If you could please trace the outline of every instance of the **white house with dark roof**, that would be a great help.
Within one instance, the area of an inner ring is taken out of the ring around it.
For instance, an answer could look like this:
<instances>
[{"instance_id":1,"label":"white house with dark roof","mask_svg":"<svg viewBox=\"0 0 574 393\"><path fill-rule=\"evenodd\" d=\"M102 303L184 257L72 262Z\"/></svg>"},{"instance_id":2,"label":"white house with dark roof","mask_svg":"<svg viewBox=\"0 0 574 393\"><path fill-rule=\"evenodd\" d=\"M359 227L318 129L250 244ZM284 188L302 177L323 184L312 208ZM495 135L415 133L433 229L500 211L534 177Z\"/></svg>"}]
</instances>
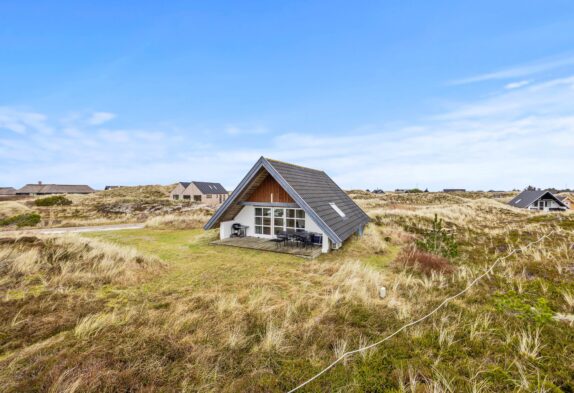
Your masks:
<instances>
[{"instance_id":1,"label":"white house with dark roof","mask_svg":"<svg viewBox=\"0 0 574 393\"><path fill-rule=\"evenodd\" d=\"M361 234L369 219L367 215L325 172L261 157L246 175L227 200L216 212L204 227L207 230L220 226L220 239L226 239L232 236L234 224L242 225L245 236L267 239L272 239L281 234L300 231L315 234L324 253L333 248L339 248L345 240L354 234Z\"/></svg>"},{"instance_id":2,"label":"white house with dark roof","mask_svg":"<svg viewBox=\"0 0 574 393\"><path fill-rule=\"evenodd\" d=\"M508 204L515 207L531 210L546 211L563 211L569 208L566 204L548 190L525 190L511 200Z\"/></svg>"},{"instance_id":3,"label":"white house with dark roof","mask_svg":"<svg viewBox=\"0 0 574 393\"><path fill-rule=\"evenodd\" d=\"M220 183L204 182L193 181L191 182L181 182L170 192L170 198L174 200L190 200L213 206L221 205L227 198L229 194Z\"/></svg>"}]
</instances>

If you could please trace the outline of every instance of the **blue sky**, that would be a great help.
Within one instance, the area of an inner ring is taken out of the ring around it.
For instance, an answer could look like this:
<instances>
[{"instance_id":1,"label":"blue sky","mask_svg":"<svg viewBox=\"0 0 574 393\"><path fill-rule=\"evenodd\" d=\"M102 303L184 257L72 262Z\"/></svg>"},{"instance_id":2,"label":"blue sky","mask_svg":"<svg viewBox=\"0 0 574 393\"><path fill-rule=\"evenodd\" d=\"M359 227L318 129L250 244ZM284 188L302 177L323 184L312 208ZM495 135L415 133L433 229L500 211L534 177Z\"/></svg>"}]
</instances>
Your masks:
<instances>
[{"instance_id":1,"label":"blue sky","mask_svg":"<svg viewBox=\"0 0 574 393\"><path fill-rule=\"evenodd\" d=\"M574 186L574 3L570 1L442 1L382 2L297 1L281 2L255 1L87 2L24 1L0 3L0 186L18 186L35 181L89 184L99 188L107 184L167 184L182 180L218 181L232 189L260 155L323 169L345 188L429 188L508 189L528 186Z\"/></svg>"}]
</instances>

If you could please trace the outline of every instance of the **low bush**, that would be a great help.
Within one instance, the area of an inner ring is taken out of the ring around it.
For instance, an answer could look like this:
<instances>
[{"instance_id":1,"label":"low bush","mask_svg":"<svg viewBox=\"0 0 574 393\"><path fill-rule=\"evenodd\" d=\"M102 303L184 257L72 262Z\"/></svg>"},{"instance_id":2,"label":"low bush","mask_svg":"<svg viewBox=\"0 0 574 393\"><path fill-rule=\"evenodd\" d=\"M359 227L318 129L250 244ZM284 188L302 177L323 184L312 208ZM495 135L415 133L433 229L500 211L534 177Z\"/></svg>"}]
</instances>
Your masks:
<instances>
[{"instance_id":1,"label":"low bush","mask_svg":"<svg viewBox=\"0 0 574 393\"><path fill-rule=\"evenodd\" d=\"M40 206L44 207L51 206L68 206L72 204L71 200L62 195L55 195L53 196L36 199L34 202L36 206Z\"/></svg>"},{"instance_id":2,"label":"low bush","mask_svg":"<svg viewBox=\"0 0 574 393\"><path fill-rule=\"evenodd\" d=\"M18 215L14 216L0 220L0 226L6 226L15 225L18 227L36 226L41 220L41 216L36 213L25 213Z\"/></svg>"},{"instance_id":3,"label":"low bush","mask_svg":"<svg viewBox=\"0 0 574 393\"><path fill-rule=\"evenodd\" d=\"M446 258L426 252L420 250L415 247L411 247L403 250L397 258L397 261L404 266L415 268L425 274L430 274L434 271L444 273L452 273L455 269Z\"/></svg>"},{"instance_id":4,"label":"low bush","mask_svg":"<svg viewBox=\"0 0 574 393\"><path fill-rule=\"evenodd\" d=\"M528 319L533 321L538 324L544 324L550 322L554 315L553 310L549 307L547 298L542 297L538 297L531 299L526 296L519 294L514 291L510 291L506 293L499 293L494 296L495 304L498 310L515 316L522 319Z\"/></svg>"}]
</instances>

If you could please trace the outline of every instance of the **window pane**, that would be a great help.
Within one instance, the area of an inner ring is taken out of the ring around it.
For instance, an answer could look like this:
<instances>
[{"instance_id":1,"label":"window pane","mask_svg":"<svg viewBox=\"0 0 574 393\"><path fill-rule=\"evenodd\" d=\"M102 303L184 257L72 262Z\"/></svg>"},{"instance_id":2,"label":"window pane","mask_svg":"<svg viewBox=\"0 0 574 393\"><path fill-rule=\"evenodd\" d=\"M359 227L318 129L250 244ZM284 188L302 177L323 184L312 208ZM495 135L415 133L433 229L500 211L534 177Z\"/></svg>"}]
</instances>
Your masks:
<instances>
[{"instance_id":1,"label":"window pane","mask_svg":"<svg viewBox=\"0 0 574 393\"><path fill-rule=\"evenodd\" d=\"M262 234L262 227L260 226L256 226L255 229L255 233L258 234Z\"/></svg>"},{"instance_id":2,"label":"window pane","mask_svg":"<svg viewBox=\"0 0 574 393\"><path fill-rule=\"evenodd\" d=\"M304 229L305 227L305 220L298 219L297 221L296 219L297 229Z\"/></svg>"},{"instance_id":3,"label":"window pane","mask_svg":"<svg viewBox=\"0 0 574 393\"><path fill-rule=\"evenodd\" d=\"M284 219L282 218L275 218L274 220L274 224L277 228L277 226L282 227L284 226Z\"/></svg>"},{"instance_id":4,"label":"window pane","mask_svg":"<svg viewBox=\"0 0 574 393\"><path fill-rule=\"evenodd\" d=\"M260 208L255 208L255 215L258 216L262 216L262 209Z\"/></svg>"},{"instance_id":5,"label":"window pane","mask_svg":"<svg viewBox=\"0 0 574 393\"><path fill-rule=\"evenodd\" d=\"M274 234L276 235L280 234L283 230L283 228L277 227L275 227L274 230Z\"/></svg>"},{"instance_id":6,"label":"window pane","mask_svg":"<svg viewBox=\"0 0 574 393\"><path fill-rule=\"evenodd\" d=\"M271 208L262 208L263 212L263 216L266 217L270 217L271 215Z\"/></svg>"},{"instance_id":7,"label":"window pane","mask_svg":"<svg viewBox=\"0 0 574 393\"><path fill-rule=\"evenodd\" d=\"M263 234L268 235L272 234L271 233L271 228L269 227L263 227Z\"/></svg>"},{"instance_id":8,"label":"window pane","mask_svg":"<svg viewBox=\"0 0 574 393\"><path fill-rule=\"evenodd\" d=\"M296 227L295 226L295 220L293 219L287 219L287 227L292 228Z\"/></svg>"},{"instance_id":9,"label":"window pane","mask_svg":"<svg viewBox=\"0 0 574 393\"><path fill-rule=\"evenodd\" d=\"M287 209L287 217L290 218L294 218L295 216L295 210L293 209Z\"/></svg>"},{"instance_id":10,"label":"window pane","mask_svg":"<svg viewBox=\"0 0 574 393\"><path fill-rule=\"evenodd\" d=\"M303 210L297 210L296 213L296 217L299 218L305 218L305 211Z\"/></svg>"},{"instance_id":11,"label":"window pane","mask_svg":"<svg viewBox=\"0 0 574 393\"><path fill-rule=\"evenodd\" d=\"M268 226L272 225L271 224L271 218L265 217L263 219L263 225Z\"/></svg>"},{"instance_id":12,"label":"window pane","mask_svg":"<svg viewBox=\"0 0 574 393\"><path fill-rule=\"evenodd\" d=\"M274 209L274 216L277 217L283 217L284 215L284 209Z\"/></svg>"},{"instance_id":13,"label":"window pane","mask_svg":"<svg viewBox=\"0 0 574 393\"><path fill-rule=\"evenodd\" d=\"M255 220L255 224L257 225L261 225L262 223L262 218L260 217L256 217Z\"/></svg>"}]
</instances>

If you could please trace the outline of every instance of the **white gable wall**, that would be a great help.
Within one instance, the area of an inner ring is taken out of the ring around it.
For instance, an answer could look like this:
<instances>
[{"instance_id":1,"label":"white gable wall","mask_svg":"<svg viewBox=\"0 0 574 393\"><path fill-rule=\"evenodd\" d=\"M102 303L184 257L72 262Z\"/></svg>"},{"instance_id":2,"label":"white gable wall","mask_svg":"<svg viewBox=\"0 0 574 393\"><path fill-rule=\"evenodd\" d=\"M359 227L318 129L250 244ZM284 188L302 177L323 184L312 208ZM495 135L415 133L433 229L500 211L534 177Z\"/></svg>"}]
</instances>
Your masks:
<instances>
[{"instance_id":1,"label":"white gable wall","mask_svg":"<svg viewBox=\"0 0 574 393\"><path fill-rule=\"evenodd\" d=\"M535 205L539 202L539 201L537 201L532 204L527 208L530 210L535 210L550 211L550 209L563 209L564 207L556 202L555 200L551 199L541 199L540 201L544 201L546 202L545 206L541 208L541 207Z\"/></svg>"},{"instance_id":2,"label":"white gable wall","mask_svg":"<svg viewBox=\"0 0 574 393\"><path fill-rule=\"evenodd\" d=\"M220 227L220 239L230 238L232 231L232 223L238 223L247 227L246 236L258 237L271 239L275 236L269 235L255 234L255 206L244 206L242 209L233 220L221 222ZM325 253L330 250L330 242L327 236L312 218L306 213L305 224L305 230L311 232L321 234L323 239L322 252Z\"/></svg>"}]
</instances>

